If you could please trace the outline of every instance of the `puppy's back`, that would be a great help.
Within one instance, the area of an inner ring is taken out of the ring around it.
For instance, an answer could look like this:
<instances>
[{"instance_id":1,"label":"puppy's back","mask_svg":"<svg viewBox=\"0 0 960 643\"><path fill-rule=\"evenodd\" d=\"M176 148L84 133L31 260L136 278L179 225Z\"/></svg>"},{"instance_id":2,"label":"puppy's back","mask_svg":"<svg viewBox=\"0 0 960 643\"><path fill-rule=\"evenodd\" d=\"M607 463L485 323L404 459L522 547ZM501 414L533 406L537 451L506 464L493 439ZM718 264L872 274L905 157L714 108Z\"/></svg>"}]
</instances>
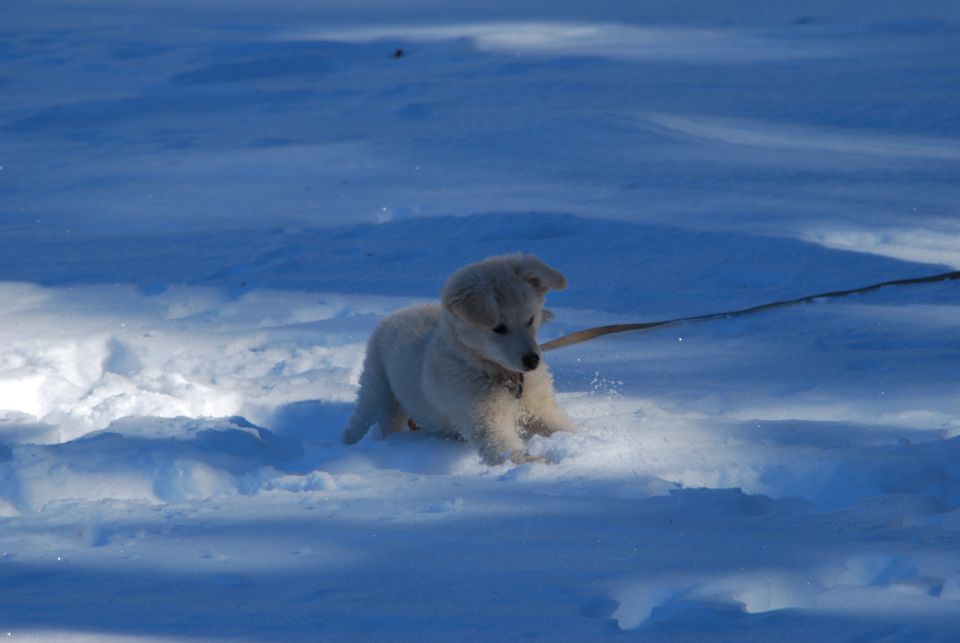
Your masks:
<instances>
[{"instance_id":1,"label":"puppy's back","mask_svg":"<svg viewBox=\"0 0 960 643\"><path fill-rule=\"evenodd\" d=\"M404 308L393 313L384 319L375 330L371 340L384 349L383 353L403 353L408 349L415 352L425 350L426 343L438 326L442 308L436 304L422 304Z\"/></svg>"},{"instance_id":2,"label":"puppy's back","mask_svg":"<svg viewBox=\"0 0 960 643\"><path fill-rule=\"evenodd\" d=\"M422 396L420 385L428 345L439 324L441 315L441 307L436 304L423 304L402 309L392 314L383 320L374 332L369 349L377 352L391 386L401 403L411 411L410 406L419 406Z\"/></svg>"}]
</instances>

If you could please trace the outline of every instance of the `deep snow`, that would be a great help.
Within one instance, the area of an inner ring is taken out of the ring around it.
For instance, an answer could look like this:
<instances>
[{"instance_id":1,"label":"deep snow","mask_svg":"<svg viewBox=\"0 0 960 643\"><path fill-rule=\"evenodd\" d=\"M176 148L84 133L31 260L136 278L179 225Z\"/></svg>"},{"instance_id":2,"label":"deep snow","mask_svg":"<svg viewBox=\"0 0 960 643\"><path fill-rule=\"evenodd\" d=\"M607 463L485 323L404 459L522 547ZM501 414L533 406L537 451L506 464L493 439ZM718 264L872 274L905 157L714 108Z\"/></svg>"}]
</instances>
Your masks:
<instances>
[{"instance_id":1,"label":"deep snow","mask_svg":"<svg viewBox=\"0 0 960 643\"><path fill-rule=\"evenodd\" d=\"M549 464L485 467L467 445L409 433L345 448L337 439L355 396L365 337L389 310L435 297L444 277L461 264L501 252L532 251L565 272L572 286L548 299L557 319L543 330L546 339L591 325L696 315L960 267L960 85L960 12L954 2L725 2L458 3L148 2L16 0L0 6L0 623L10 640L596 640L624 635L645 640L956 640L960 635L960 302L957 282L898 288L757 314L610 337L548 354L561 399L579 430L530 444Z\"/></svg>"}]
</instances>

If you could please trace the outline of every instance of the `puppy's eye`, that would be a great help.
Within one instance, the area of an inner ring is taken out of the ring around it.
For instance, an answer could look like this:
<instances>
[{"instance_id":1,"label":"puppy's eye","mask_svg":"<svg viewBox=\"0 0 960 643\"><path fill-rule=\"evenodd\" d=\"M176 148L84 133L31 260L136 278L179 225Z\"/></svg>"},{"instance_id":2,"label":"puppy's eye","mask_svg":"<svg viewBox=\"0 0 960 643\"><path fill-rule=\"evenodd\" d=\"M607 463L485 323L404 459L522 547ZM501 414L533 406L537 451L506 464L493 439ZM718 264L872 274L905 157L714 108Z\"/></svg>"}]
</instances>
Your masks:
<instances>
[{"instance_id":1,"label":"puppy's eye","mask_svg":"<svg viewBox=\"0 0 960 643\"><path fill-rule=\"evenodd\" d=\"M534 322L534 317L532 317L528 320L527 325L528 327L532 326Z\"/></svg>"},{"instance_id":2,"label":"puppy's eye","mask_svg":"<svg viewBox=\"0 0 960 643\"><path fill-rule=\"evenodd\" d=\"M494 332L500 335L505 335L508 331L507 325L501 324L493 328L493 332Z\"/></svg>"}]
</instances>

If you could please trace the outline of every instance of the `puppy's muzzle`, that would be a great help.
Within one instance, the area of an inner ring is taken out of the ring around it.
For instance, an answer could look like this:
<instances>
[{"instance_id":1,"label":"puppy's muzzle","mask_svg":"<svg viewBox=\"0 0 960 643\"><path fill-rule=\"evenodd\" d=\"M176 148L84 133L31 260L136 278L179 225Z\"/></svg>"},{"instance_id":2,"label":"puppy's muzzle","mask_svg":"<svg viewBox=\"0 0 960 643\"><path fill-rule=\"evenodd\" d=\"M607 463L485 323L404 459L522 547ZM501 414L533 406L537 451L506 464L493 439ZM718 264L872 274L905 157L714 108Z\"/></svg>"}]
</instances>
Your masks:
<instances>
[{"instance_id":1,"label":"puppy's muzzle","mask_svg":"<svg viewBox=\"0 0 960 643\"><path fill-rule=\"evenodd\" d=\"M536 369L540 362L540 356L535 353L530 353L522 356L522 363L526 371L531 371Z\"/></svg>"}]
</instances>

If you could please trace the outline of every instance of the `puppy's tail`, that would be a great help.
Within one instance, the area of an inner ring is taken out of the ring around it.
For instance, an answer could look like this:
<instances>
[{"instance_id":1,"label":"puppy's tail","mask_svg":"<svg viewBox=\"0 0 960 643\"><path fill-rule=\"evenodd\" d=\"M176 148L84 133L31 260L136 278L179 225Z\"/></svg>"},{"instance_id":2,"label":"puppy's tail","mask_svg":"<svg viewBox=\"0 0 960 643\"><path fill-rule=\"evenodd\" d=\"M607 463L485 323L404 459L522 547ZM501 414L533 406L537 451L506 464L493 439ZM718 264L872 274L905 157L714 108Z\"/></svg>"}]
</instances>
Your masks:
<instances>
[{"instance_id":1,"label":"puppy's tail","mask_svg":"<svg viewBox=\"0 0 960 643\"><path fill-rule=\"evenodd\" d=\"M351 417L347 425L344 429L342 436L342 442L346 444L354 444L358 442L365 436L373 422L373 418L364 418L355 412Z\"/></svg>"},{"instance_id":2,"label":"puppy's tail","mask_svg":"<svg viewBox=\"0 0 960 643\"><path fill-rule=\"evenodd\" d=\"M369 343L360 380L360 388L354 412L343 431L342 440L345 444L355 444L363 438L374 423L381 421L396 404L380 358L376 334Z\"/></svg>"}]
</instances>

